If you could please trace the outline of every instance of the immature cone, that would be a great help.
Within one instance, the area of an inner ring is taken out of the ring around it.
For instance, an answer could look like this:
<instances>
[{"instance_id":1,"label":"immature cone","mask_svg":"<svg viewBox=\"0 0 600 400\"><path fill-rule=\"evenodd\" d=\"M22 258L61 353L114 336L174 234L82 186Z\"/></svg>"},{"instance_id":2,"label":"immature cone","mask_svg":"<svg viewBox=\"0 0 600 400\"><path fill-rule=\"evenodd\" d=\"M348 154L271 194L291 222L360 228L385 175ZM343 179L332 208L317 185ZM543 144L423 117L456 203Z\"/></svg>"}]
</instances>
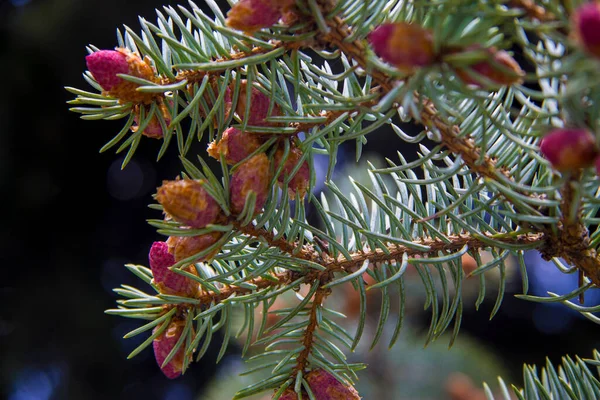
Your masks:
<instances>
[{"instance_id":1,"label":"immature cone","mask_svg":"<svg viewBox=\"0 0 600 400\"><path fill-rule=\"evenodd\" d=\"M503 50L498 50L494 48L489 48L490 60L481 61L470 66L470 69L480 75L501 86L510 85L522 82L522 79L525 74L515 59L510 54ZM457 75L466 83L481 87L482 85L467 69L461 68L456 68Z\"/></svg>"},{"instance_id":2,"label":"immature cone","mask_svg":"<svg viewBox=\"0 0 600 400\"><path fill-rule=\"evenodd\" d=\"M204 105L200 104L199 109L201 117L206 117L210 113L214 107L214 102L213 98L210 93L211 90L215 100L219 95L220 85L216 79L213 79L203 93L203 98L207 105L209 109L205 109ZM225 89L225 92L223 100L224 104L224 118L227 119L230 115L232 108L232 95L231 89L228 85ZM218 127L218 119L215 113L213 124L214 127ZM191 91L192 85L188 85L188 87Z\"/></svg>"},{"instance_id":3,"label":"immature cone","mask_svg":"<svg viewBox=\"0 0 600 400\"><path fill-rule=\"evenodd\" d=\"M156 198L163 207L165 212L172 216L175 220L181 223L194 228L203 228L207 225L213 223L221 212L219 205L208 193L203 187L205 181L201 180L181 179L183 180L163 181L163 185L159 187Z\"/></svg>"},{"instance_id":4,"label":"immature cone","mask_svg":"<svg viewBox=\"0 0 600 400\"><path fill-rule=\"evenodd\" d=\"M322 369L318 369L310 372L305 378L312 392L317 400L359 400L361 399L356 390L351 386L347 386L340 382L332 375L328 372Z\"/></svg>"},{"instance_id":5,"label":"immature cone","mask_svg":"<svg viewBox=\"0 0 600 400\"><path fill-rule=\"evenodd\" d=\"M577 42L589 53L594 56L600 57L600 4L596 2L589 2L580 6L572 16L573 33Z\"/></svg>"},{"instance_id":6,"label":"immature cone","mask_svg":"<svg viewBox=\"0 0 600 400\"><path fill-rule=\"evenodd\" d=\"M152 138L159 139L163 137L164 133L161 125L156 115L154 115L143 131L142 135ZM161 104L159 108L166 125L170 124L171 119L168 110L164 104ZM131 128L131 131L136 132L139 128L139 122L140 116L138 108L134 117L134 124Z\"/></svg>"},{"instance_id":7,"label":"immature cone","mask_svg":"<svg viewBox=\"0 0 600 400\"><path fill-rule=\"evenodd\" d=\"M226 26L243 31L248 33L252 33L263 28L267 28L272 26L277 23L282 16L283 8L283 3L287 3L287 1L275 0L241 0L235 4L227 14Z\"/></svg>"},{"instance_id":8,"label":"immature cone","mask_svg":"<svg viewBox=\"0 0 600 400\"><path fill-rule=\"evenodd\" d=\"M589 131L582 129L555 129L546 135L542 140L540 144L540 150L544 156L552 165L557 171L570 171L591 166L598 154L598 150L596 146L595 138Z\"/></svg>"},{"instance_id":9,"label":"immature cone","mask_svg":"<svg viewBox=\"0 0 600 400\"><path fill-rule=\"evenodd\" d=\"M231 208L234 214L238 214L242 212L245 204L247 195L251 192L256 193L256 199L254 213L259 213L264 206L269 192L270 174L270 166L269 160L263 152L254 156L239 167L233 174L230 181L230 188Z\"/></svg>"},{"instance_id":10,"label":"immature cone","mask_svg":"<svg viewBox=\"0 0 600 400\"><path fill-rule=\"evenodd\" d=\"M129 102L149 104L153 98L153 94L137 92L138 84L127 81L117 76L117 74L126 74L151 81L156 81L156 75L151 65L136 54L124 48L118 48L115 50L103 50L92 53L86 57L86 61L88 69L92 74L98 83L109 95L117 98L122 102Z\"/></svg>"},{"instance_id":11,"label":"immature cone","mask_svg":"<svg viewBox=\"0 0 600 400\"><path fill-rule=\"evenodd\" d=\"M198 289L198 286L195 281L168 269L176 263L175 257L169 251L169 245L165 242L154 242L149 253L149 263L152 271L154 284L158 287L160 293L185 296L195 295Z\"/></svg>"},{"instance_id":12,"label":"immature cone","mask_svg":"<svg viewBox=\"0 0 600 400\"><path fill-rule=\"evenodd\" d=\"M163 367L161 367L168 355L175 346L181 335L185 325L185 321L173 321L163 333L153 340L153 346L155 357L158 365L166 377L170 379L175 379L181 375L183 367L185 347L185 343L183 343L173 358ZM159 325L152 331L154 332L161 327Z\"/></svg>"},{"instance_id":13,"label":"immature cone","mask_svg":"<svg viewBox=\"0 0 600 400\"><path fill-rule=\"evenodd\" d=\"M250 103L250 108L247 125L254 126L268 126L266 127L277 125L273 123L266 122L265 119L270 116L280 116L281 112L280 108L275 102L271 114L269 114L270 98L254 86L251 88ZM240 85L240 90L236 108L236 112L242 121L245 116L247 105L247 81L243 79Z\"/></svg>"},{"instance_id":14,"label":"immature cone","mask_svg":"<svg viewBox=\"0 0 600 400\"><path fill-rule=\"evenodd\" d=\"M261 143L257 136L251 133L241 131L233 127L231 127L224 131L220 140L211 142L207 150L209 155L215 159L220 160L220 155L223 154L227 163L231 165L238 163L247 157L260 147Z\"/></svg>"},{"instance_id":15,"label":"immature cone","mask_svg":"<svg viewBox=\"0 0 600 400\"><path fill-rule=\"evenodd\" d=\"M185 259L206 249L218 241L223 235L221 232L212 232L203 235L195 236L186 236L180 237L176 236L172 236L167 240L168 250L174 257L175 262ZM206 255L193 261L198 262L209 260L221 250L218 248Z\"/></svg>"},{"instance_id":16,"label":"immature cone","mask_svg":"<svg viewBox=\"0 0 600 400\"><path fill-rule=\"evenodd\" d=\"M368 40L375 53L385 61L391 64L401 71L408 73L413 71L418 68L430 65L434 62L435 56L433 46L433 37L430 31L418 25L400 22L398 23L389 23L381 25L371 32L368 36Z\"/></svg>"},{"instance_id":17,"label":"immature cone","mask_svg":"<svg viewBox=\"0 0 600 400\"><path fill-rule=\"evenodd\" d=\"M289 198L294 198L296 193L300 193L300 197L304 197L307 191L309 185L310 173L308 162L304 161L299 169L290 181L287 188L289 193ZM293 147L290 151L284 165L283 171L278 178L279 183L283 183L298 164L303 155L302 151L298 148ZM274 158L276 167L279 167L284 153L283 149L279 149L276 153Z\"/></svg>"}]
</instances>

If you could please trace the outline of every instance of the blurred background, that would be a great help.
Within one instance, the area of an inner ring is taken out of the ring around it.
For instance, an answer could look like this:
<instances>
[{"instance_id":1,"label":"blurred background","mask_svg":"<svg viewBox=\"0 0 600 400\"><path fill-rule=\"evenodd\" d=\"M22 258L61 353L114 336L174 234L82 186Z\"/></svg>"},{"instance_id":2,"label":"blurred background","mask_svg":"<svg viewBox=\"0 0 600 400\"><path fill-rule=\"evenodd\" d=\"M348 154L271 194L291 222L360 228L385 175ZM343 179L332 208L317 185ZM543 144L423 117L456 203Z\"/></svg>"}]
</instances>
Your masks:
<instances>
[{"instance_id":1,"label":"blurred background","mask_svg":"<svg viewBox=\"0 0 600 400\"><path fill-rule=\"evenodd\" d=\"M115 29L124 24L138 31L138 14L152 21L155 7L178 4L174 1L70 0L0 0L0 70L3 76L0 92L0 190L4 212L0 226L0 398L14 400L87 399L142 399L149 400L228 399L240 386L235 376L245 368L234 345L218 367L214 363L220 340L201 362L193 364L186 375L171 382L162 375L149 348L130 361L125 357L146 338L142 334L126 341L122 335L139 326L139 322L105 315L102 311L115 306L116 295L111 290L123 283L142 287L141 283L122 266L126 263L146 264L149 245L161 237L144 220L159 217L147 207L162 179L172 179L180 170L174 146L160 162L155 161L160 142L144 139L130 165L121 172L122 156L111 151L99 155L98 149L121 128L121 121L85 121L69 111L66 102L74 97L63 89L64 85L88 89L81 75L85 68L86 44L112 49L116 44ZM352 356L353 361L365 361L373 367L362 373L358 388L364 399L433 399L478 400L480 381L485 379L495 387L495 375L501 372L508 381L519 384L522 362L541 364L547 355L555 362L566 353L589 357L598 344L597 326L560 306L551 307L517 300L510 296L521 288L518 276L512 275L502 309L490 322L489 315L496 298L493 288L478 313L470 306L465 310L461 333L454 348L448 352L445 338L423 349L430 314L422 312L422 293L416 289L414 298L407 304L409 316L398 344L389 352L384 341L369 354L367 345ZM576 286L576 276L562 276L534 254L527 255L531 277L531 294L544 294L548 289L561 294ZM396 158L396 149L413 155L415 149L391 146L388 133L370 135L367 159ZM349 315L348 326L352 330L357 300L350 292L334 301ZM348 157L342 157L341 177L352 171L353 150L349 148ZM598 299L588 293L587 303L598 304ZM372 314L378 318L378 303L376 298ZM476 299L467 297L466 303L473 304Z\"/></svg>"}]
</instances>

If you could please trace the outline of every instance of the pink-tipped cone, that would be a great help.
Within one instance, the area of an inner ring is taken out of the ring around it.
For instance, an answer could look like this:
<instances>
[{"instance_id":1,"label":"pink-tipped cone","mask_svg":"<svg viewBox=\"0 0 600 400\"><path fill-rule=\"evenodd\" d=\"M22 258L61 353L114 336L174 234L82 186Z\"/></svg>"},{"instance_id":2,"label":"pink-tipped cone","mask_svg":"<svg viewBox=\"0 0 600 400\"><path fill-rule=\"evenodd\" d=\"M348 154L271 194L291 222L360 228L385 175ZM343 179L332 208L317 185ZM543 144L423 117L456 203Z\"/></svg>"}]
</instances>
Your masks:
<instances>
[{"instance_id":1,"label":"pink-tipped cone","mask_svg":"<svg viewBox=\"0 0 600 400\"><path fill-rule=\"evenodd\" d=\"M91 54L86 57L86 61L88 69L92 74L98 83L104 90L109 91L122 82L122 79L116 75L119 74L127 74L129 71L129 65L127 61L127 56L121 52L110 50L101 50Z\"/></svg>"}]
</instances>

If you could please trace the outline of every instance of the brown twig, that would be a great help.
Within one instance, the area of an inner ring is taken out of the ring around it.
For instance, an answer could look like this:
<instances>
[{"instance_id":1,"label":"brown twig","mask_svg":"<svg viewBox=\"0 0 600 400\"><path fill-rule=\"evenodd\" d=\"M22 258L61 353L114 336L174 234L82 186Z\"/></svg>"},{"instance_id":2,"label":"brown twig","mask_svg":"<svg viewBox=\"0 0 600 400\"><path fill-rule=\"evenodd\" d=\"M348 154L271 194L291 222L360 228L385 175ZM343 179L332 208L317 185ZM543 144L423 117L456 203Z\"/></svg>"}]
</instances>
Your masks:
<instances>
[{"instance_id":1,"label":"brown twig","mask_svg":"<svg viewBox=\"0 0 600 400\"><path fill-rule=\"evenodd\" d=\"M577 207L575 215L572 215L573 202L577 201L575 188L579 182L580 174L574 174L565 183L561 191L561 201L560 205L561 217L559 222L556 227L556 232L546 232L546 245L540 251L543 257L548 260L554 257L561 257L570 264L575 266L587 276L596 286L600 287L600 263L596 250L590 247L590 240L588 230L582 222L581 206Z\"/></svg>"},{"instance_id":2,"label":"brown twig","mask_svg":"<svg viewBox=\"0 0 600 400\"><path fill-rule=\"evenodd\" d=\"M550 22L556 20L556 16L552 13L546 10L543 6L536 4L536 2L532 0L512 0L510 3L513 7L523 9L527 15L542 22Z\"/></svg>"}]
</instances>

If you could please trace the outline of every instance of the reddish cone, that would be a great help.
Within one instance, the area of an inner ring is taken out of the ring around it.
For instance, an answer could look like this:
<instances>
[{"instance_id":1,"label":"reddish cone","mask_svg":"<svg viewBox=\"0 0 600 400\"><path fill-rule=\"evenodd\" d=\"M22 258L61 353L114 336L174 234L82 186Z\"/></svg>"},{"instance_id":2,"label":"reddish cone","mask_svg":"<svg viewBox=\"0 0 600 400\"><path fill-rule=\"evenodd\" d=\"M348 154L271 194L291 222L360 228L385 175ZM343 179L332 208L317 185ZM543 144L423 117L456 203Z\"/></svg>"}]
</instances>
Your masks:
<instances>
[{"instance_id":1,"label":"reddish cone","mask_svg":"<svg viewBox=\"0 0 600 400\"><path fill-rule=\"evenodd\" d=\"M174 257L175 262L185 259L206 249L218 241L223 235L221 232L214 232L197 236L184 236L182 237L172 236L167 240L168 250ZM194 262L199 262L208 260L218 253L220 249L215 249L215 250L201 258L196 259Z\"/></svg>"},{"instance_id":2,"label":"reddish cone","mask_svg":"<svg viewBox=\"0 0 600 400\"><path fill-rule=\"evenodd\" d=\"M238 163L247 157L260 147L261 143L257 136L251 133L241 131L233 127L231 127L224 131L220 140L211 142L207 150L209 155L219 161L221 154L223 154L227 163L231 165Z\"/></svg>"},{"instance_id":3,"label":"reddish cone","mask_svg":"<svg viewBox=\"0 0 600 400\"><path fill-rule=\"evenodd\" d=\"M589 2L580 6L573 15L572 19L573 29L573 33L577 41L587 52L596 57L600 57L600 4L595 2Z\"/></svg>"},{"instance_id":4,"label":"reddish cone","mask_svg":"<svg viewBox=\"0 0 600 400\"><path fill-rule=\"evenodd\" d=\"M266 122L265 119L270 116L280 116L281 112L280 107L276 104L274 104L271 114L269 114L270 98L259 90L259 89L253 86L251 89L249 118L247 124L251 126L275 126L275 123ZM246 112L247 104L247 81L243 80L240 85L240 91L236 108L236 112L243 121Z\"/></svg>"},{"instance_id":5,"label":"reddish cone","mask_svg":"<svg viewBox=\"0 0 600 400\"><path fill-rule=\"evenodd\" d=\"M525 74L520 66L512 56L504 50L498 50L494 48L486 49L490 55L490 59L473 64L469 68L473 71L482 76L501 86L514 84L522 82L522 79ZM457 75L466 83L481 87L482 85L466 68L456 68Z\"/></svg>"},{"instance_id":6,"label":"reddish cone","mask_svg":"<svg viewBox=\"0 0 600 400\"><path fill-rule=\"evenodd\" d=\"M258 213L264 206L269 192L270 174L270 165L269 160L264 153L256 155L241 165L233 174L230 181L231 203L231 208L234 214L238 214L243 210L247 195L251 192L256 193L256 199L254 213Z\"/></svg>"},{"instance_id":7,"label":"reddish cone","mask_svg":"<svg viewBox=\"0 0 600 400\"><path fill-rule=\"evenodd\" d=\"M375 53L385 61L391 64L400 70L407 73L414 71L417 68L431 65L434 61L435 57L433 47L433 38L430 31L418 25L399 22L384 24L378 27L368 35L368 40Z\"/></svg>"},{"instance_id":8,"label":"reddish cone","mask_svg":"<svg viewBox=\"0 0 600 400\"><path fill-rule=\"evenodd\" d=\"M305 378L308 383L312 392L317 400L360 400L358 393L352 386L347 386L340 382L332 375L328 372L322 369L312 370Z\"/></svg>"},{"instance_id":9,"label":"reddish cone","mask_svg":"<svg viewBox=\"0 0 600 400\"><path fill-rule=\"evenodd\" d=\"M542 140L540 144L540 150L544 156L552 165L557 171L570 171L591 166L598 154L595 138L589 131L582 129L555 129L546 135Z\"/></svg>"},{"instance_id":10,"label":"reddish cone","mask_svg":"<svg viewBox=\"0 0 600 400\"><path fill-rule=\"evenodd\" d=\"M169 268L174 265L176 261L173 255L169 251L169 245L165 242L154 242L149 253L149 263L152 271L154 284L158 287L160 293L180 295L186 297L196 295L199 286L193 280L172 271Z\"/></svg>"},{"instance_id":11,"label":"reddish cone","mask_svg":"<svg viewBox=\"0 0 600 400\"><path fill-rule=\"evenodd\" d=\"M272 26L277 23L282 16L283 6L288 1L272 0L241 0L235 4L227 14L226 26L243 31L248 33L252 33L263 28L267 28Z\"/></svg>"},{"instance_id":12,"label":"reddish cone","mask_svg":"<svg viewBox=\"0 0 600 400\"><path fill-rule=\"evenodd\" d=\"M152 138L159 139L163 137L164 133L161 125L156 115L154 115L143 131L142 135ZM168 110L164 104L161 104L159 108L166 125L168 126L170 124L171 120ZM134 123L136 124L131 127L131 132L136 132L139 128L139 109L134 117Z\"/></svg>"},{"instance_id":13,"label":"reddish cone","mask_svg":"<svg viewBox=\"0 0 600 400\"><path fill-rule=\"evenodd\" d=\"M166 377L170 379L175 379L181 375L183 368L185 346L184 342L173 358L163 367L161 367L168 355L175 346L181 335L185 325L185 321L175 321L170 323L167 329L153 341L153 347L157 363ZM159 325L152 331L154 332L161 326Z\"/></svg>"},{"instance_id":14,"label":"reddish cone","mask_svg":"<svg viewBox=\"0 0 600 400\"><path fill-rule=\"evenodd\" d=\"M202 186L206 183L201 180L181 179L183 180L164 181L162 186L158 190L156 198L163 207L166 213L170 214L174 219L181 223L194 228L203 228L207 225L215 222L221 210L218 204L208 193Z\"/></svg>"},{"instance_id":15,"label":"reddish cone","mask_svg":"<svg viewBox=\"0 0 600 400\"><path fill-rule=\"evenodd\" d=\"M87 67L101 87L110 95L117 98L123 102L129 102L149 104L153 99L154 94L148 93L143 93L136 91L138 84L124 80L116 75L119 74L126 74L151 81L155 81L157 77L152 67L146 60L142 60L138 55L123 48L117 48L117 50L102 50L91 54L86 57Z\"/></svg>"},{"instance_id":16,"label":"reddish cone","mask_svg":"<svg viewBox=\"0 0 600 400\"><path fill-rule=\"evenodd\" d=\"M310 176L310 171L308 162L304 161L302 165L290 181L287 188L289 193L289 196L292 200L298 192L302 198L304 197L308 189ZM293 147L290 151L284 165L283 171L277 179L281 185L284 181L296 167L303 155L302 151L298 148ZM279 149L274 156L275 164L278 168L283 157L284 149Z\"/></svg>"}]
</instances>

